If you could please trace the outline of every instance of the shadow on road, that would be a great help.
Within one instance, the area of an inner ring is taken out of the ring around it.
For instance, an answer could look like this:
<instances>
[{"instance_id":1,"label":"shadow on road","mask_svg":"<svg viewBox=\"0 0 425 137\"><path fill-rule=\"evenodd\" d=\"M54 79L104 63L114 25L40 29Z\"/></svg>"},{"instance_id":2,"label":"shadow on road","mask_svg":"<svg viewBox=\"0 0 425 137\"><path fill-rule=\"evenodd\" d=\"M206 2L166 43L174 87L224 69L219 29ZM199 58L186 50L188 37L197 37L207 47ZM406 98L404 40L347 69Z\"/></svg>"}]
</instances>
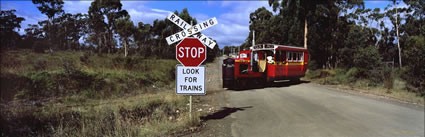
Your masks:
<instances>
[{"instance_id":1,"label":"shadow on road","mask_svg":"<svg viewBox=\"0 0 425 137\"><path fill-rule=\"evenodd\" d=\"M289 87L295 85L297 85L305 83L310 83L310 81L306 81L302 80L298 81L293 81L283 80L281 81L277 81L265 84L252 83L244 85L239 85L239 87L231 89L227 89L230 91L244 91L254 89L262 89L266 88L281 87Z\"/></svg>"},{"instance_id":2,"label":"shadow on road","mask_svg":"<svg viewBox=\"0 0 425 137\"><path fill-rule=\"evenodd\" d=\"M222 109L221 110L209 115L200 117L201 120L203 121L207 121L212 119L213 120L222 119L228 116L233 113L237 112L238 111L243 111L248 108L252 108L252 106L249 106L245 107L222 107Z\"/></svg>"}]
</instances>

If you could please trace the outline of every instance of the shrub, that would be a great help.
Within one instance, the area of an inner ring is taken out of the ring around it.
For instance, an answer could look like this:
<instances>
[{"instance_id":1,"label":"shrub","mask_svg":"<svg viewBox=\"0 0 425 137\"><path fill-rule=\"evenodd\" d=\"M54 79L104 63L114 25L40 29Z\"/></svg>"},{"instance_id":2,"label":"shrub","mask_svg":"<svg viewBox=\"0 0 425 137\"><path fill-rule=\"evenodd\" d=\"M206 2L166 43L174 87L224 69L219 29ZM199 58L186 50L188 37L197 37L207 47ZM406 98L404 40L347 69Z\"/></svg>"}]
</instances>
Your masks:
<instances>
[{"instance_id":1,"label":"shrub","mask_svg":"<svg viewBox=\"0 0 425 137\"><path fill-rule=\"evenodd\" d=\"M44 53L45 50L49 49L50 45L49 42L42 40L40 41L36 41L33 45L32 49L36 52L40 53Z\"/></svg>"},{"instance_id":2,"label":"shrub","mask_svg":"<svg viewBox=\"0 0 425 137\"><path fill-rule=\"evenodd\" d=\"M404 66L403 74L405 75L400 76L406 81L409 86L407 87L411 87L409 90L413 91L423 96L425 96L425 60L424 62L425 54L425 38L420 36L412 36L407 38L406 43L407 47L406 48L403 52Z\"/></svg>"},{"instance_id":3,"label":"shrub","mask_svg":"<svg viewBox=\"0 0 425 137\"><path fill-rule=\"evenodd\" d=\"M319 63L318 65L317 61L313 60L311 60L307 63L310 63L308 65L308 69L311 70L315 70L320 68Z\"/></svg>"},{"instance_id":4,"label":"shrub","mask_svg":"<svg viewBox=\"0 0 425 137\"><path fill-rule=\"evenodd\" d=\"M44 58L38 58L33 62L33 66L36 71L41 71L46 69L47 67L47 60Z\"/></svg>"},{"instance_id":5,"label":"shrub","mask_svg":"<svg viewBox=\"0 0 425 137\"><path fill-rule=\"evenodd\" d=\"M25 75L28 79L28 84L23 87L18 94L15 95L15 98L20 99L32 99L30 100L38 99L44 97L48 97L53 95L55 95L51 93L54 92L56 87L54 81L49 73L44 71L40 71L42 72L32 72Z\"/></svg>"},{"instance_id":6,"label":"shrub","mask_svg":"<svg viewBox=\"0 0 425 137\"><path fill-rule=\"evenodd\" d=\"M358 78L362 78L369 79L373 82L370 84L374 85L381 82L383 78L382 75L382 58L379 54L378 50L373 46L369 46L364 48L359 48L356 52L354 56L354 66L359 69L358 70Z\"/></svg>"},{"instance_id":7,"label":"shrub","mask_svg":"<svg viewBox=\"0 0 425 137\"><path fill-rule=\"evenodd\" d=\"M0 94L1 100L10 101L14 98L14 93L15 95L19 91L21 91L27 87L30 82L30 80L26 77L11 73L1 73L0 78Z\"/></svg>"},{"instance_id":8,"label":"shrub","mask_svg":"<svg viewBox=\"0 0 425 137\"><path fill-rule=\"evenodd\" d=\"M75 61L73 61L69 59L63 59L62 62L62 69L64 70L65 74L70 75L73 73L75 73L76 71L80 71L79 70L76 66L74 62Z\"/></svg>"},{"instance_id":9,"label":"shrub","mask_svg":"<svg viewBox=\"0 0 425 137\"><path fill-rule=\"evenodd\" d=\"M84 52L82 56L79 57L81 58L79 58L82 63L86 65L88 65L90 62L89 57L92 55L91 52Z\"/></svg>"},{"instance_id":10,"label":"shrub","mask_svg":"<svg viewBox=\"0 0 425 137\"><path fill-rule=\"evenodd\" d=\"M350 68L345 75L346 75L346 81L350 83L355 82L357 79L359 71L357 68L353 67L354 68Z\"/></svg>"},{"instance_id":11,"label":"shrub","mask_svg":"<svg viewBox=\"0 0 425 137\"><path fill-rule=\"evenodd\" d=\"M383 75L384 79L383 80L384 88L386 88L389 93L390 89L392 89L394 84L393 85L394 81L394 78L392 69L389 67L384 67L383 71Z\"/></svg>"}]
</instances>

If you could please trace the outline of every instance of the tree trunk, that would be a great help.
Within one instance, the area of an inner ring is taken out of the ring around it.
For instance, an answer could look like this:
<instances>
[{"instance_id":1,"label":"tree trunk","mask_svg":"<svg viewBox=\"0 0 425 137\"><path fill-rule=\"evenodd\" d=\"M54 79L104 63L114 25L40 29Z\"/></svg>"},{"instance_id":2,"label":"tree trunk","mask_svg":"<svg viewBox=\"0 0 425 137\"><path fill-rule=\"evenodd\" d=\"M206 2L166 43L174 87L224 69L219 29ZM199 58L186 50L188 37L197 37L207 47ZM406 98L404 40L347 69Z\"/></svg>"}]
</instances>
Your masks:
<instances>
[{"instance_id":1,"label":"tree trunk","mask_svg":"<svg viewBox=\"0 0 425 137\"><path fill-rule=\"evenodd\" d=\"M127 40L124 41L125 57L127 57L128 53L127 44Z\"/></svg>"},{"instance_id":2,"label":"tree trunk","mask_svg":"<svg viewBox=\"0 0 425 137\"><path fill-rule=\"evenodd\" d=\"M401 56L401 51L399 39L399 34L398 19L397 5L396 1L395 4L396 8L395 6L396 10L396 28L397 42L398 47L399 61L399 66L401 69L402 65Z\"/></svg>"},{"instance_id":3,"label":"tree trunk","mask_svg":"<svg viewBox=\"0 0 425 137\"><path fill-rule=\"evenodd\" d=\"M106 38L106 34L103 35L104 39L104 45L106 49L107 47L108 51L108 55L110 52L110 50L109 46L110 42L109 44Z\"/></svg>"},{"instance_id":4,"label":"tree trunk","mask_svg":"<svg viewBox=\"0 0 425 137\"><path fill-rule=\"evenodd\" d=\"M304 48L308 49L307 48L307 36L308 30L307 21L307 17L305 17L304 23L305 21L304 28Z\"/></svg>"},{"instance_id":5,"label":"tree trunk","mask_svg":"<svg viewBox=\"0 0 425 137\"><path fill-rule=\"evenodd\" d=\"M97 46L98 50L99 55L101 52L102 42L101 37L98 37L98 48Z\"/></svg>"}]
</instances>

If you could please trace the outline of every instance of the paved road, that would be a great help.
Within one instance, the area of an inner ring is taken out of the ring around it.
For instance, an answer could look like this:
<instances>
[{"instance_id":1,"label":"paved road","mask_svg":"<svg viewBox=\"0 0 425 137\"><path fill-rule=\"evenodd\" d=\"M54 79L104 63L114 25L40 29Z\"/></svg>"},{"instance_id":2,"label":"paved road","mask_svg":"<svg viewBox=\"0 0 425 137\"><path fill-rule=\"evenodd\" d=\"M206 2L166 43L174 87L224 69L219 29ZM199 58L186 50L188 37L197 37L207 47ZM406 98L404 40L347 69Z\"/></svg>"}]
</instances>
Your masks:
<instances>
[{"instance_id":1,"label":"paved road","mask_svg":"<svg viewBox=\"0 0 425 137\"><path fill-rule=\"evenodd\" d=\"M310 136L329 137L334 136L338 137L345 136L380 137L403 136L424 136L424 108L420 106L410 105L373 97L369 97L338 91L334 89L314 84L308 83L294 84L282 82L273 87L235 91L228 90L224 93L225 103L223 103L223 110L218 114L220 116L211 120L212 125L221 126L216 129L222 132L217 136L227 136L244 137L251 136L255 137L264 136ZM211 132L206 135L217 132Z\"/></svg>"},{"instance_id":2,"label":"paved road","mask_svg":"<svg viewBox=\"0 0 425 137\"><path fill-rule=\"evenodd\" d=\"M229 91L228 94L229 107L247 107L242 111L238 111L231 114L232 121L231 126L231 134L234 136L322 136L360 136L364 137L368 136L379 137L402 136L424 136L424 110L420 107L408 106L389 101L385 101L381 99L375 99L341 92L312 84L300 84L296 85L289 85L285 87L275 87L242 91Z\"/></svg>"}]
</instances>

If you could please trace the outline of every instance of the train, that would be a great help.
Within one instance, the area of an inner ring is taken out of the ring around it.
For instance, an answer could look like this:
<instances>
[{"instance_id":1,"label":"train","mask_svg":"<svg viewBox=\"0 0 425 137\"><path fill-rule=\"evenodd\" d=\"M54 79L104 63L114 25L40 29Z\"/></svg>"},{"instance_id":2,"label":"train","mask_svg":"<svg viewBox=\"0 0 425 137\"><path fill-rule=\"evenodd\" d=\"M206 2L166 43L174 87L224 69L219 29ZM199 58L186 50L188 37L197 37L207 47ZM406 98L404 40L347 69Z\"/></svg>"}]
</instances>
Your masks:
<instances>
[{"instance_id":1,"label":"train","mask_svg":"<svg viewBox=\"0 0 425 137\"><path fill-rule=\"evenodd\" d=\"M249 48L251 49L240 51L236 57L232 58L230 57L223 60L222 68L222 72L223 88L229 88L231 89L243 87L249 84L255 84L266 85L279 80L287 80L294 81L298 82L302 76L304 77L308 67L309 57L308 49L300 47L272 44L257 44Z\"/></svg>"}]
</instances>

